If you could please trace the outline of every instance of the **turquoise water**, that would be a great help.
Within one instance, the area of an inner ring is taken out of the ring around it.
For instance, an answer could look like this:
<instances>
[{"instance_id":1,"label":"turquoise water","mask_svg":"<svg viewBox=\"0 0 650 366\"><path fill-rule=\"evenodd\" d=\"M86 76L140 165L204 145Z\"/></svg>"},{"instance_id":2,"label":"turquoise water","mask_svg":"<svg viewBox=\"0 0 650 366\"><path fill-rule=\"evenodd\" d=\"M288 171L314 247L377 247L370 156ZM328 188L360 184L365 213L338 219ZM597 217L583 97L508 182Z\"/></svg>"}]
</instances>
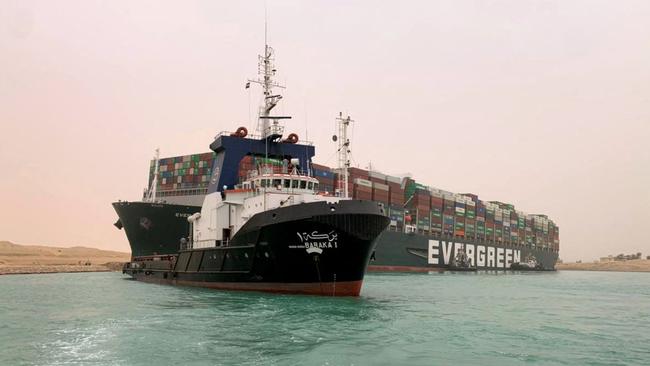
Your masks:
<instances>
[{"instance_id":1,"label":"turquoise water","mask_svg":"<svg viewBox=\"0 0 650 366\"><path fill-rule=\"evenodd\" d=\"M650 365L650 274L631 273L559 272L519 274L490 273L428 274L368 274L361 297L354 299L230 292L154 285L131 281L116 273L64 274L0 276L0 365L522 365Z\"/></svg>"}]
</instances>

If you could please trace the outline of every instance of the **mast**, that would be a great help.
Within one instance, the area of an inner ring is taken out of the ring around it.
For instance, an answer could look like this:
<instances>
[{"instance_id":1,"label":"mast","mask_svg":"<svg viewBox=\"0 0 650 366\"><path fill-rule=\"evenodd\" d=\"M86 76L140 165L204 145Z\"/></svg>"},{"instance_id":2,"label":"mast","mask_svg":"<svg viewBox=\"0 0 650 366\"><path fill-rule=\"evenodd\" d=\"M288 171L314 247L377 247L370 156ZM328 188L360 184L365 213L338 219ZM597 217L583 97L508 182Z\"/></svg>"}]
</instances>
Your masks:
<instances>
[{"instance_id":1,"label":"mast","mask_svg":"<svg viewBox=\"0 0 650 366\"><path fill-rule=\"evenodd\" d=\"M249 79L248 83L255 83L261 85L263 89L264 99L264 103L260 108L258 125L263 139L274 141L282 137L284 130L284 126L280 125L279 121L285 119L290 119L290 116L272 116L271 111L279 102L283 96L279 94L274 94L273 88L279 88L284 89L285 87L279 84L273 79L277 71L274 64L274 49L267 44L267 29L265 20L265 38L264 55L258 55L258 72L259 76L256 80Z\"/></svg>"},{"instance_id":2,"label":"mast","mask_svg":"<svg viewBox=\"0 0 650 366\"><path fill-rule=\"evenodd\" d=\"M150 186L147 192L147 195L145 201L148 202L155 202L157 198L157 187L159 171L159 147L155 151L154 161L155 163L154 173L152 181Z\"/></svg>"},{"instance_id":3,"label":"mast","mask_svg":"<svg viewBox=\"0 0 650 366\"><path fill-rule=\"evenodd\" d=\"M345 118L342 117L342 111L337 118L338 132L338 166L339 176L337 187L338 185L338 196L344 198L349 198L348 189L348 169L350 165L349 155L350 151L350 142L347 136L347 129L352 121L349 115Z\"/></svg>"}]
</instances>

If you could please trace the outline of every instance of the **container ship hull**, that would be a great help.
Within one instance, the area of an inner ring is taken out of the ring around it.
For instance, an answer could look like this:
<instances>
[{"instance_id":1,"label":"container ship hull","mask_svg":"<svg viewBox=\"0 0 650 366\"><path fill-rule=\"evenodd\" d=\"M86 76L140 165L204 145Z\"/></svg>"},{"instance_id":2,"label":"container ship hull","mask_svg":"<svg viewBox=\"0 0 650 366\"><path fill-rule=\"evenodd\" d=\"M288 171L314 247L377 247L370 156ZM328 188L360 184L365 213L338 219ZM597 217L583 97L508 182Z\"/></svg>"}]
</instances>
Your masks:
<instances>
[{"instance_id":1,"label":"container ship hull","mask_svg":"<svg viewBox=\"0 0 650 366\"><path fill-rule=\"evenodd\" d=\"M177 253L180 249L180 239L188 236L189 230L188 217L201 210L201 207L194 206L143 202L129 202L121 201L112 204L119 218L115 226L124 230L131 248L132 257L151 256Z\"/></svg>"},{"instance_id":2,"label":"container ship hull","mask_svg":"<svg viewBox=\"0 0 650 366\"><path fill-rule=\"evenodd\" d=\"M156 248L165 250L158 255L137 256L124 266L123 272L138 280L160 284L181 285L231 290L242 290L332 296L359 296L363 279L376 239L389 223L381 207L372 202L345 201L332 205L322 202L306 204L266 211L251 218L229 243L222 245L178 251L178 244ZM174 216L169 219L180 225L179 217ZM173 236L183 236L180 231ZM134 251L142 252L137 247Z\"/></svg>"},{"instance_id":3,"label":"container ship hull","mask_svg":"<svg viewBox=\"0 0 650 366\"><path fill-rule=\"evenodd\" d=\"M453 270L452 265L453 259L459 250L464 250L471 259L472 266L480 270L510 270L512 264L522 262L525 258L534 257L543 270L554 270L558 257L558 252L518 245L512 245L489 241L476 240L457 237L441 236L385 230L377 239L374 251L370 256L368 271L402 271L421 272L447 270ZM200 211L201 207L166 204L154 204L142 202L120 202L113 205L118 214L130 243L133 257L176 255L180 249L180 238L187 237L190 228L187 219L191 214ZM137 276L141 279L154 282L182 282L195 277L195 274L188 274L182 278L162 278L162 272L157 276ZM254 288L264 287L263 283L245 285ZM140 225L141 222L152 222L149 226ZM226 289L232 285L223 285ZM214 249L221 252L225 249ZM138 270L137 274L145 273Z\"/></svg>"},{"instance_id":4,"label":"container ship hull","mask_svg":"<svg viewBox=\"0 0 650 366\"><path fill-rule=\"evenodd\" d=\"M534 258L540 266L536 270L554 270L559 255L552 251L516 245L511 245L470 239L420 234L416 233L408 234L387 230L380 236L369 266L369 271L404 271L421 272L447 270L455 270L453 261L459 251L464 251L469 258L471 267L480 270L510 270L514 264L521 263L527 258Z\"/></svg>"}]
</instances>

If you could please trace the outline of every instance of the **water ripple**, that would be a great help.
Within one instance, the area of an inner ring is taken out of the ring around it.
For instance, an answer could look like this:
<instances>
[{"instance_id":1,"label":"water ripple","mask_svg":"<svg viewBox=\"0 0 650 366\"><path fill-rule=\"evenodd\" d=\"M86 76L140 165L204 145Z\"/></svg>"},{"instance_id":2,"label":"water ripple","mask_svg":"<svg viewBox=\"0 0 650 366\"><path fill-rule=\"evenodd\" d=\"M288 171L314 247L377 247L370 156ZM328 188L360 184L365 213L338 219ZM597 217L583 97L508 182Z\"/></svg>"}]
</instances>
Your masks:
<instances>
[{"instance_id":1,"label":"water ripple","mask_svg":"<svg viewBox=\"0 0 650 366\"><path fill-rule=\"evenodd\" d=\"M465 274L371 274L367 276L361 298L354 299L260 294L152 285L123 279L122 275L112 273L41 275L0 277L0 361L0 365L379 365L479 364L484 365L644 365L650 357L650 290L648 274L560 272L517 274L491 273Z\"/></svg>"}]
</instances>

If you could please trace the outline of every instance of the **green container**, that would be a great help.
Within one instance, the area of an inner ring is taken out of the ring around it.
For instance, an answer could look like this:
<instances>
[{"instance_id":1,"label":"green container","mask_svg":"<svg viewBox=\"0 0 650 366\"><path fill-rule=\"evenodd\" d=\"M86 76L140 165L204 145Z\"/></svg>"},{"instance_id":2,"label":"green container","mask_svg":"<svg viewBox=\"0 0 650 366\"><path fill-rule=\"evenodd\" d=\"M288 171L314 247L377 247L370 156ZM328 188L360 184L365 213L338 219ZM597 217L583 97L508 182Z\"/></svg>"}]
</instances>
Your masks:
<instances>
[{"instance_id":1,"label":"green container","mask_svg":"<svg viewBox=\"0 0 650 366\"><path fill-rule=\"evenodd\" d=\"M276 159L267 158L261 157L256 157L255 159L255 163L259 164L268 165L274 165L278 166L283 164L282 163L280 160Z\"/></svg>"}]
</instances>

